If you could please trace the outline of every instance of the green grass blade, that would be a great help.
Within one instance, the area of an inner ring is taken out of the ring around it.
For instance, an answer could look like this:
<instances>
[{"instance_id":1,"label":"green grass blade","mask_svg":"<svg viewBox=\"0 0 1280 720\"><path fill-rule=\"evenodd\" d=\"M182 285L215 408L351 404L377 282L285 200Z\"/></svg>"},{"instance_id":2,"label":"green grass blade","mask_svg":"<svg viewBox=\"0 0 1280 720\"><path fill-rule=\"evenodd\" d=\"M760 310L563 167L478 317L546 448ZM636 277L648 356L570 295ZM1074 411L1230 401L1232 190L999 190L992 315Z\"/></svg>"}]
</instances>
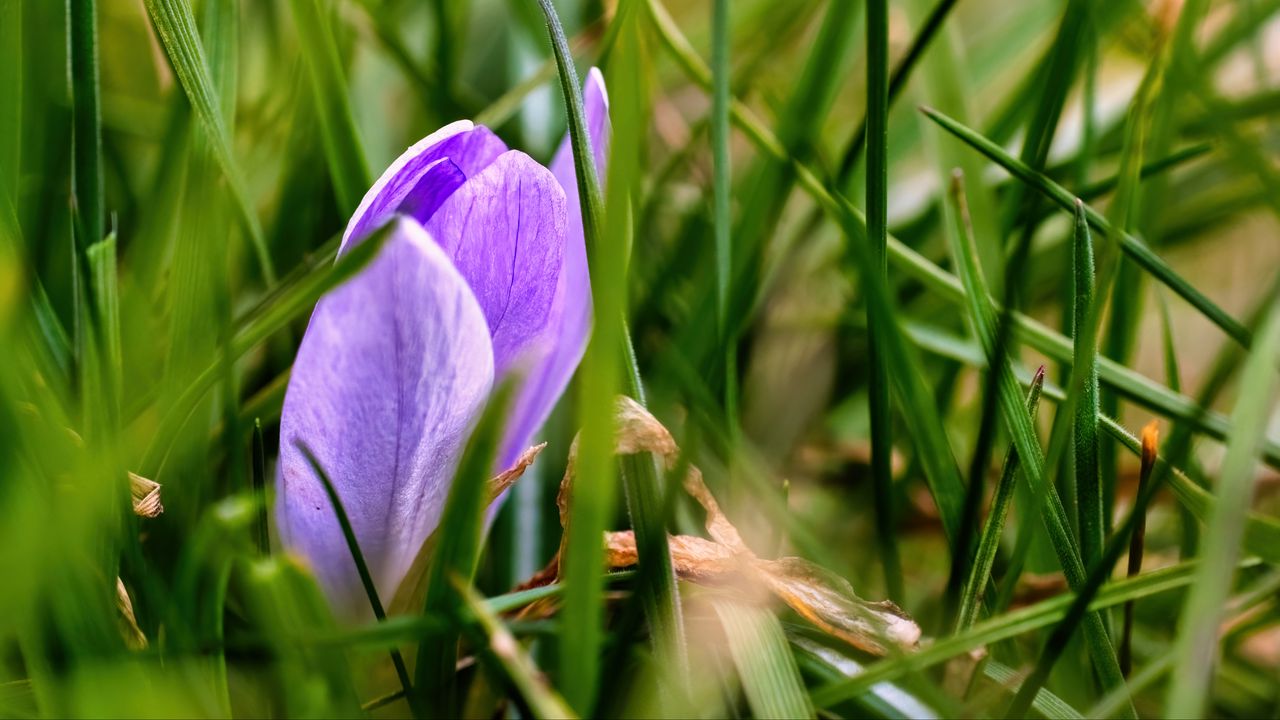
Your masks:
<instances>
[{"instance_id":1,"label":"green grass blade","mask_svg":"<svg viewBox=\"0 0 1280 720\"><path fill-rule=\"evenodd\" d=\"M299 42L324 143L324 149L341 214L348 215L355 211L371 181L363 149L351 110L344 74L330 23L330 10L325 0L291 0L290 5L298 30Z\"/></svg>"},{"instance_id":2,"label":"green grass blade","mask_svg":"<svg viewBox=\"0 0 1280 720\"><path fill-rule=\"evenodd\" d=\"M454 587L460 598L464 610L474 619L480 630L480 635L476 643L500 670L502 675L513 685L532 713L532 717L540 720L548 718L574 718L574 714L561 696L548 686L542 674L529 655L491 609L469 584L462 581L454 575Z\"/></svg>"},{"instance_id":3,"label":"green grass blade","mask_svg":"<svg viewBox=\"0 0 1280 720\"><path fill-rule=\"evenodd\" d=\"M1273 302L1260 327L1259 341L1245 364L1240 383L1240 395L1232 415L1234 430L1220 473L1217 502L1207 524L1202 553L1203 563L1197 573L1197 581L1185 603L1179 624L1176 654L1179 658L1167 693L1165 713L1171 716L1192 717L1204 715L1213 671L1221 611L1232 585L1234 563L1239 554L1254 483L1256 461L1273 408L1277 381L1276 363L1280 348L1280 302Z\"/></svg>"},{"instance_id":4,"label":"green grass blade","mask_svg":"<svg viewBox=\"0 0 1280 720\"><path fill-rule=\"evenodd\" d=\"M1108 237L1114 238L1121 249L1141 267L1184 299L1228 335L1247 347L1251 341L1251 334L1247 329L1172 269L1166 262L1133 236L1114 227L1097 212L1086 206L1085 213L1090 225ZM1066 210L1073 209L1075 199L1068 191L1040 172L1007 154L1001 147L948 117L928 108L922 108L922 112L958 138L1052 200Z\"/></svg>"},{"instance_id":5,"label":"green grass blade","mask_svg":"<svg viewBox=\"0 0 1280 720\"><path fill-rule=\"evenodd\" d=\"M380 622L385 621L386 614L370 572L340 497L329 476L306 444L299 440L296 445L311 467L312 471L321 482L335 514L345 541L349 549L358 574L376 620ZM392 648L390 652L397 676L405 693L411 696L411 686L406 667L398 648Z\"/></svg>"},{"instance_id":6,"label":"green grass blade","mask_svg":"<svg viewBox=\"0 0 1280 720\"><path fill-rule=\"evenodd\" d=\"M1044 454L1023 405L1020 388L1007 358L997 355L996 318L977 258L976 248L964 205L962 186L958 177L952 188L954 207L950 208L953 227L950 234L955 260L966 289L970 321L988 357L992 372L997 374L1000 412L1017 448L1028 486L1035 497L1040 498L1042 516L1068 584L1075 590L1085 584L1086 574L1076 543L1069 530L1067 517L1055 487L1046 480ZM1083 631L1096 670L1106 690L1124 683L1115 653L1100 613L1090 613L1084 618Z\"/></svg>"},{"instance_id":7,"label":"green grass blade","mask_svg":"<svg viewBox=\"0 0 1280 720\"><path fill-rule=\"evenodd\" d=\"M1072 362L1072 386L1080 388L1072 425L1076 488L1080 527L1080 547L1082 562L1089 567L1100 558L1105 537L1104 506L1100 469L1098 429L1099 403L1097 356L1093 318L1094 264L1092 239L1083 211L1083 203L1077 203L1073 243L1073 283L1072 304L1074 335Z\"/></svg>"},{"instance_id":8,"label":"green grass blade","mask_svg":"<svg viewBox=\"0 0 1280 720\"><path fill-rule=\"evenodd\" d=\"M731 214L732 174L729 152L729 112L730 90L729 35L729 0L715 0L713 14L713 40L712 59L713 81L713 103L710 129L714 164L713 193L714 226L716 255L716 279L718 322L721 337L724 342L727 319L729 287L732 266L731 243Z\"/></svg>"},{"instance_id":9,"label":"green grass blade","mask_svg":"<svg viewBox=\"0 0 1280 720\"><path fill-rule=\"evenodd\" d=\"M196 31L196 24L189 0L144 0L148 13L188 99L207 135L214 156L223 170L243 224L249 236L264 278L270 286L275 284L276 275L260 222L251 201L240 169L234 158L231 139L209 71L204 50Z\"/></svg>"},{"instance_id":10,"label":"green grass blade","mask_svg":"<svg viewBox=\"0 0 1280 720\"><path fill-rule=\"evenodd\" d=\"M73 191L78 245L82 251L103 239L105 216L104 204L101 112L99 100L99 57L96 0L82 0L68 3L69 40L68 44L73 113Z\"/></svg>"},{"instance_id":11,"label":"green grass blade","mask_svg":"<svg viewBox=\"0 0 1280 720\"><path fill-rule=\"evenodd\" d=\"M741 686L754 717L759 718L810 718L814 715L781 624L771 610L746 604L730 599L714 599L712 604L726 635L728 650L739 675Z\"/></svg>"},{"instance_id":12,"label":"green grass blade","mask_svg":"<svg viewBox=\"0 0 1280 720\"><path fill-rule=\"evenodd\" d=\"M1013 498L1019 464L1016 448L1011 446L1006 455L986 523L983 528L974 558L964 582L957 615L956 628L960 632L972 626L977 619L981 600L980 595L989 583L1004 527ZM1026 401L1026 412L1033 423L1036 418L1040 395L1044 382L1044 369L1040 368L1033 379Z\"/></svg>"},{"instance_id":13,"label":"green grass blade","mask_svg":"<svg viewBox=\"0 0 1280 720\"><path fill-rule=\"evenodd\" d=\"M867 0L867 173L866 184L867 234L875 266L873 270L887 286L888 132L888 0ZM868 384L871 430L871 460L877 535L889 596L901 598L903 594L901 565L896 537L891 461L892 449L892 422L889 392L889 368L881 348L883 331L869 318L869 369ZM957 554L967 556L967 546L962 543Z\"/></svg>"},{"instance_id":14,"label":"green grass blade","mask_svg":"<svg viewBox=\"0 0 1280 720\"><path fill-rule=\"evenodd\" d=\"M115 233L111 233L106 238L91 245L88 250L88 262L91 274L90 287L94 295L94 307L97 312L95 323L100 332L102 361L104 365L104 378L113 417L119 417L119 406L123 385L123 364L119 294L118 282L117 245Z\"/></svg>"},{"instance_id":15,"label":"green grass blade","mask_svg":"<svg viewBox=\"0 0 1280 720\"><path fill-rule=\"evenodd\" d=\"M866 692L877 683L897 680L913 672L918 672L979 647L990 645L1049 626L1063 619L1074 598L1073 594L1064 594L981 622L966 631L941 638L917 652L879 661L869 666L858 676L821 687L810 695L815 707L823 709ZM1200 564L1194 560L1140 575L1136 578L1121 580L1105 585L1090 604L1090 610L1094 612L1158 594L1188 587L1193 581ZM1247 560L1241 566L1254 567L1260 563L1256 560Z\"/></svg>"},{"instance_id":16,"label":"green grass blade","mask_svg":"<svg viewBox=\"0 0 1280 720\"><path fill-rule=\"evenodd\" d=\"M266 494L268 481L267 477L265 441L263 435L261 420L255 416L253 423L252 442L251 448L252 464L251 481L253 492L259 503L257 510L258 517L255 526L255 541L259 554L265 557L270 554L270 537L268 521L268 504Z\"/></svg>"},{"instance_id":17,"label":"green grass blade","mask_svg":"<svg viewBox=\"0 0 1280 720\"><path fill-rule=\"evenodd\" d=\"M438 540L429 567L422 615L459 618L465 602L455 587L455 579L469 587L476 573L484 537L485 493L513 388L508 382L495 392L474 430L461 457L435 535ZM419 701L419 710L434 717L457 717L461 710L461 697L456 682L459 634L456 630L430 642L420 643L416 662L414 683Z\"/></svg>"}]
</instances>

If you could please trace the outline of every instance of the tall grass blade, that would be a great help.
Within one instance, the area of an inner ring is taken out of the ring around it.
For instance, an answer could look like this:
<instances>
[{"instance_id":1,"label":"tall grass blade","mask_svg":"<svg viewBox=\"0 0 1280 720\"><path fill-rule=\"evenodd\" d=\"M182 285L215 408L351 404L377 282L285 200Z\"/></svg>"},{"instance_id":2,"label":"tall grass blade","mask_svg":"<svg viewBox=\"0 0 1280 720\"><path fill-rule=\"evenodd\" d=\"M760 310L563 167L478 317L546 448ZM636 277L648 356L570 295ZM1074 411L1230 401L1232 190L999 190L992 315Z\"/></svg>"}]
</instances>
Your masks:
<instances>
[{"instance_id":1,"label":"tall grass blade","mask_svg":"<svg viewBox=\"0 0 1280 720\"><path fill-rule=\"evenodd\" d=\"M324 143L324 149L337 200L343 215L348 215L356 210L371 180L363 149L350 107L345 78L330 22L331 11L326 0L290 0L290 8L298 28L299 42Z\"/></svg>"},{"instance_id":2,"label":"tall grass blade","mask_svg":"<svg viewBox=\"0 0 1280 720\"><path fill-rule=\"evenodd\" d=\"M1204 715L1215 662L1222 608L1232 586L1234 561L1239 555L1254 484L1256 461L1274 405L1277 383L1276 361L1280 353L1280 302L1273 301L1260 326L1257 344L1246 361L1240 381L1240 394L1232 414L1233 433L1219 475L1217 501L1207 523L1197 580L1184 604L1178 628L1177 651L1178 660L1166 696L1165 713L1172 717L1195 717Z\"/></svg>"},{"instance_id":3,"label":"tall grass blade","mask_svg":"<svg viewBox=\"0 0 1280 720\"><path fill-rule=\"evenodd\" d=\"M888 0L867 0L867 87L868 99L867 122L867 176L866 187L867 231L875 272L887 286L888 130ZM877 535L889 596L902 598L902 574L896 537L891 461L892 449L892 422L889 392L889 367L876 339L882 332L869 317L869 374L868 379L871 431L871 460ZM967 556L966 538L962 535L958 555Z\"/></svg>"},{"instance_id":4,"label":"tall grass blade","mask_svg":"<svg viewBox=\"0 0 1280 720\"><path fill-rule=\"evenodd\" d=\"M989 359L990 372L997 374L1000 411L1017 449L1028 486L1042 504L1040 509L1054 549L1069 585L1075 590L1085 585L1087 575L1075 541L1071 534L1065 510L1054 486L1046 480L1044 454L1023 405L1020 388L1007 358L996 355L996 317L977 260L976 248L966 216L962 185L958 179L952 186L951 231L950 236L956 263L967 291L970 321ZM1104 688L1109 689L1124 683L1115 653L1100 613L1092 612L1084 617L1083 630L1090 654ZM1136 715L1130 707L1129 716Z\"/></svg>"},{"instance_id":5,"label":"tall grass blade","mask_svg":"<svg viewBox=\"0 0 1280 720\"><path fill-rule=\"evenodd\" d=\"M1094 265L1092 240L1082 204L1077 202L1073 238L1073 282L1072 305L1074 334L1072 364L1072 385L1081 389L1076 403L1072 429L1077 500L1080 526L1080 546L1082 562L1090 567L1101 555L1105 534L1103 490L1099 462L1099 437L1098 433L1099 399L1097 361L1097 350L1093 343Z\"/></svg>"},{"instance_id":6,"label":"tall grass blade","mask_svg":"<svg viewBox=\"0 0 1280 720\"><path fill-rule=\"evenodd\" d=\"M188 99L208 138L214 156L222 169L239 212L241 220L253 246L262 274L268 285L275 285L276 274L260 223L248 193L242 173L233 155L231 137L224 122L215 88L210 76L204 50L196 31L196 24L189 0L144 0L148 13Z\"/></svg>"},{"instance_id":7,"label":"tall grass blade","mask_svg":"<svg viewBox=\"0 0 1280 720\"><path fill-rule=\"evenodd\" d=\"M731 223L732 172L729 153L729 112L730 90L729 36L729 0L714 0L712 25L713 33L712 65L713 79L711 134L714 167L713 188L713 207L716 259L717 316L721 342L726 342L726 331L730 281L732 272Z\"/></svg>"}]
</instances>

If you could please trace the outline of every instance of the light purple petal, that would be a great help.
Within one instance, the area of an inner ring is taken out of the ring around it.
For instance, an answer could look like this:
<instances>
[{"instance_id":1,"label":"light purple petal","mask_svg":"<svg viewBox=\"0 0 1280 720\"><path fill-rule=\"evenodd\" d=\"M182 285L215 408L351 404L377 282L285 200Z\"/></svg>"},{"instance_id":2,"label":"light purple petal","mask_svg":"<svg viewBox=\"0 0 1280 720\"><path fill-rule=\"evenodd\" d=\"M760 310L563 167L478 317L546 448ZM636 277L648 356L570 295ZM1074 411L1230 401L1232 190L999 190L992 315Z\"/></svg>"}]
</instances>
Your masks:
<instances>
[{"instance_id":1,"label":"light purple petal","mask_svg":"<svg viewBox=\"0 0 1280 720\"><path fill-rule=\"evenodd\" d=\"M369 607L325 490L294 442L305 441L335 484L382 598L390 599L420 546L438 522L462 446L493 385L493 355L484 315L468 285L439 246L416 221L400 217L377 258L356 277L329 293L317 305L295 360L281 418L280 466L277 479L277 519L282 542L308 559L340 613L349 617L366 615Z\"/></svg>"},{"instance_id":2,"label":"light purple petal","mask_svg":"<svg viewBox=\"0 0 1280 720\"><path fill-rule=\"evenodd\" d=\"M479 173L507 149L504 143L486 127L474 125L468 120L451 123L413 145L393 162L366 194L347 226L339 253L345 252L350 243L360 241L396 211L413 217L424 224L438 205L467 178ZM452 163L452 168L439 162L446 158Z\"/></svg>"},{"instance_id":3,"label":"light purple petal","mask_svg":"<svg viewBox=\"0 0 1280 720\"><path fill-rule=\"evenodd\" d=\"M580 203L570 139L566 134L551 164L550 170L565 192L567 227L565 238L564 265L558 284L553 314L561 317L558 326L552 330L554 340L551 353L530 372L508 425L508 442L500 459L509 464L528 445L533 435L544 422L567 385L582 357L590 330L592 300ZM590 68L583 89L585 118L599 179L603 183L606 175L610 130L608 100L603 77L598 69Z\"/></svg>"},{"instance_id":4,"label":"light purple petal","mask_svg":"<svg viewBox=\"0 0 1280 720\"><path fill-rule=\"evenodd\" d=\"M470 179L441 205L426 226L470 285L483 311L493 340L495 376L500 378L519 362L529 362L531 354L544 355L548 327L555 327L558 319L552 314L553 301L562 265L565 230L565 194L549 171L520 151L508 151Z\"/></svg>"}]
</instances>

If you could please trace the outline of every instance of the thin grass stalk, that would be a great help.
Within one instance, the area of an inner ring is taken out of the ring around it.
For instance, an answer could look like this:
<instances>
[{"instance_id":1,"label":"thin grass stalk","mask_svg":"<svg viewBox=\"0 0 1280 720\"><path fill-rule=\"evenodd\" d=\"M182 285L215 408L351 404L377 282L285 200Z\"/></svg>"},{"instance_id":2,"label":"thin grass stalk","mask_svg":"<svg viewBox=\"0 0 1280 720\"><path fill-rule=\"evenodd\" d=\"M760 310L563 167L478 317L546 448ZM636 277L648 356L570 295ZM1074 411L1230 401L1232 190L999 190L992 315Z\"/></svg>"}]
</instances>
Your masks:
<instances>
[{"instance_id":1,"label":"thin grass stalk","mask_svg":"<svg viewBox=\"0 0 1280 720\"><path fill-rule=\"evenodd\" d=\"M309 447L299 439L296 443L297 449L301 452L322 484L333 509L346 543L350 551L358 574L376 620L380 622L386 621L386 614L352 526L339 495L331 480ZM397 648L391 648L390 654L397 676L406 695L412 698L412 687L403 658Z\"/></svg>"},{"instance_id":2,"label":"thin grass stalk","mask_svg":"<svg viewBox=\"0 0 1280 720\"><path fill-rule=\"evenodd\" d=\"M887 284L888 130L888 0L867 0L867 86L868 100L867 123L867 180L866 185L867 233L875 268L881 282ZM875 501L877 536L889 597L903 598L902 573L896 537L891 460L892 450L892 424L887 361L877 337L884 333L869 316L868 323L870 334L868 340L869 364L868 388L870 405L872 478ZM961 524L960 546L954 551L964 558L968 555L968 541Z\"/></svg>"},{"instance_id":3,"label":"thin grass stalk","mask_svg":"<svg viewBox=\"0 0 1280 720\"><path fill-rule=\"evenodd\" d=\"M1006 455L986 523L983 527L973 562L968 566L968 572L960 599L955 628L957 632L965 630L972 626L977 619L981 603L980 595L991 581L991 574L1008 514L1013 498L1019 464L1016 447L1011 446ZM1026 410L1033 422L1036 418L1045 372L1042 366L1033 378L1026 402ZM987 600L994 603L996 594L988 592ZM994 608L989 606L988 610L994 612Z\"/></svg>"},{"instance_id":4,"label":"thin grass stalk","mask_svg":"<svg viewBox=\"0 0 1280 720\"><path fill-rule=\"evenodd\" d=\"M1145 427L1142 433L1143 452L1137 493L1137 497L1143 497L1150 482L1155 463L1158 432L1154 421ZM1141 570L1145 541L1146 517L1144 513L1137 517L1130 541L1127 564L1126 577L1133 577L1139 574ZM1135 604L1131 602L1124 605L1124 617L1119 657L1122 672L1128 678L1132 668L1132 638Z\"/></svg>"}]
</instances>

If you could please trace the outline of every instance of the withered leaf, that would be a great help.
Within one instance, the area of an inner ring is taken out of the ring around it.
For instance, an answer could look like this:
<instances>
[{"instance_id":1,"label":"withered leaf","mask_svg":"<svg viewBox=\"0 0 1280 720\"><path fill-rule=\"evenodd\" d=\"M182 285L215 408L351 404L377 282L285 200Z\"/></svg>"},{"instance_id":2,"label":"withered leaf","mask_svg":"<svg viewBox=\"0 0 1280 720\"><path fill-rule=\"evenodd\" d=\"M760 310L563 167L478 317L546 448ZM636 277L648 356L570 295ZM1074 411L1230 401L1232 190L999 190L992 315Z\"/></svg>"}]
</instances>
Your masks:
<instances>
[{"instance_id":1,"label":"withered leaf","mask_svg":"<svg viewBox=\"0 0 1280 720\"><path fill-rule=\"evenodd\" d=\"M846 580L802 558L788 557L772 560L759 558L744 542L739 532L722 511L696 467L690 466L683 480L683 487L706 511L705 527L710 539L684 535L669 536L673 566L679 578L696 583L741 583L762 587L822 630L868 653L880 655L917 648L921 633L917 624L891 601L869 602L859 598ZM619 454L654 453L670 468L675 467L679 450L670 433L649 412L630 398L619 397L616 412L618 434L614 450ZM607 566L613 570L634 565L639 561L633 532L606 532L604 539ZM575 439L557 500L563 526L566 522L575 472L577 443ZM548 583L559 577L559 552L546 569L537 574L525 587ZM547 611L549 604L540 604L536 611Z\"/></svg>"},{"instance_id":2,"label":"withered leaf","mask_svg":"<svg viewBox=\"0 0 1280 720\"><path fill-rule=\"evenodd\" d=\"M149 479L132 472L128 472L129 477L133 511L137 516L152 518L162 514L164 510L160 495L161 485Z\"/></svg>"}]
</instances>

